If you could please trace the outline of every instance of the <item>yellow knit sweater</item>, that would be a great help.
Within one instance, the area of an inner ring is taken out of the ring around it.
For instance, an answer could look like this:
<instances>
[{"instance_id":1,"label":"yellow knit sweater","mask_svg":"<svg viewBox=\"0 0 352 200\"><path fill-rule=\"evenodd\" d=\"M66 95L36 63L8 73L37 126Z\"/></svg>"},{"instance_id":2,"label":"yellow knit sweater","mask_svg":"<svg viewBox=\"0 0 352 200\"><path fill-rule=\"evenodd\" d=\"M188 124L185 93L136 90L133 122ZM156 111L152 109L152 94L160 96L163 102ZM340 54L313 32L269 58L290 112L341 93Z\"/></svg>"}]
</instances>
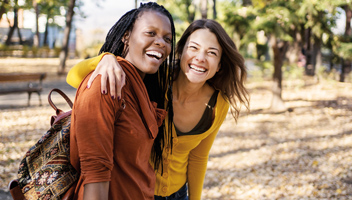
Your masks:
<instances>
[{"instance_id":1,"label":"yellow knit sweater","mask_svg":"<svg viewBox=\"0 0 352 200\"><path fill-rule=\"evenodd\" d=\"M188 181L189 200L200 200L206 171L209 152L221 125L226 117L229 107L229 103L222 97L221 92L219 92L215 109L215 117L212 126L204 133L196 135L191 135L177 136L174 126L173 128L173 148L171 153L170 147L165 147L163 155L163 160L164 172L162 177L159 171L156 174L155 195L162 196L168 196L176 192ZM93 70L94 70L99 62L105 54L101 54L100 56L95 57L83 61L74 66L69 72L67 78L67 82L74 87L78 87L86 75ZM165 120L169 120L167 116Z\"/></svg>"}]
</instances>

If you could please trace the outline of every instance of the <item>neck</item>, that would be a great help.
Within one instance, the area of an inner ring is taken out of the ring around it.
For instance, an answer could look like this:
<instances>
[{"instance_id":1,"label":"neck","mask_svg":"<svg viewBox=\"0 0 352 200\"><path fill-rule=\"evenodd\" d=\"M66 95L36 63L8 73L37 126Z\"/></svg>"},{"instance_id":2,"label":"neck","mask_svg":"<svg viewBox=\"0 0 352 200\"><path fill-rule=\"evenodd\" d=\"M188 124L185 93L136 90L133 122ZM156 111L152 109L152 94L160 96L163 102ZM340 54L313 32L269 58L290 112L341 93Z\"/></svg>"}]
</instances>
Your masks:
<instances>
[{"instance_id":1,"label":"neck","mask_svg":"<svg viewBox=\"0 0 352 200\"><path fill-rule=\"evenodd\" d=\"M136 67L133 65L136 69L141 78L144 79L146 73L145 73L141 71Z\"/></svg>"},{"instance_id":2,"label":"neck","mask_svg":"<svg viewBox=\"0 0 352 200\"><path fill-rule=\"evenodd\" d=\"M185 74L180 73L176 80L174 81L173 86L173 101L178 101L182 103L188 101L198 100L199 94L202 94L206 88L207 87L209 87L207 83L204 82L200 83L192 83L183 75Z\"/></svg>"},{"instance_id":3,"label":"neck","mask_svg":"<svg viewBox=\"0 0 352 200\"><path fill-rule=\"evenodd\" d=\"M135 68L142 79L143 80L145 76L146 73L145 73L141 71L131 62L125 58L131 65Z\"/></svg>"}]
</instances>

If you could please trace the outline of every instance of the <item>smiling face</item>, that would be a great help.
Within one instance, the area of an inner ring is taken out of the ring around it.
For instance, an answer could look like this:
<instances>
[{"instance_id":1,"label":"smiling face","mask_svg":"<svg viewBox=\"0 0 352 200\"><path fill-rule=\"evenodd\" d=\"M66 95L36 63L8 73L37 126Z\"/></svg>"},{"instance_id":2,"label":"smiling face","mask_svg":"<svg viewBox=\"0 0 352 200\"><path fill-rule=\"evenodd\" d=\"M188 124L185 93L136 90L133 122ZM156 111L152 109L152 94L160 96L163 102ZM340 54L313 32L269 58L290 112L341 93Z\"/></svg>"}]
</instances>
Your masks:
<instances>
[{"instance_id":1,"label":"smiling face","mask_svg":"<svg viewBox=\"0 0 352 200\"><path fill-rule=\"evenodd\" d=\"M215 35L207 29L198 29L191 34L187 40L182 53L180 63L181 69L181 73L185 74L188 80L193 83L204 83L208 80L212 78L220 68L220 62L222 53L222 49Z\"/></svg>"},{"instance_id":2,"label":"smiling face","mask_svg":"<svg viewBox=\"0 0 352 200\"><path fill-rule=\"evenodd\" d=\"M128 42L128 51L126 55L125 59L132 63L140 72L142 75L156 73L158 69L163 62L171 52L171 45L172 39L171 24L169 20L165 15L158 12L152 11L144 11L136 20L133 28L131 32L127 32L124 37Z\"/></svg>"}]
</instances>

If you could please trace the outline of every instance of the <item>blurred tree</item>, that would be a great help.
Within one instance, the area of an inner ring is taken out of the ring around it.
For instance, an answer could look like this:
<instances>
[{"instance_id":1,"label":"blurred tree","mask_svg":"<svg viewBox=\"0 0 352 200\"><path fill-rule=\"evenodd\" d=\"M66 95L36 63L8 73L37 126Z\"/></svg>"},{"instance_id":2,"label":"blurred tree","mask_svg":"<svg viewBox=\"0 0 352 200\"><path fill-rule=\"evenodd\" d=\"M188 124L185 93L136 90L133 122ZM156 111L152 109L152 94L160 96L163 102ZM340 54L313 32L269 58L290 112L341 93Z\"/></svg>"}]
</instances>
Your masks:
<instances>
[{"instance_id":1,"label":"blurred tree","mask_svg":"<svg viewBox=\"0 0 352 200\"><path fill-rule=\"evenodd\" d=\"M342 56L343 60L341 66L340 78L340 82L344 82L345 80L345 74L349 73L351 71L352 51L352 31L351 27L352 11L351 7L352 7L351 3L347 3L346 1L346 4L342 6L345 12L345 28L343 40L344 44L342 44L343 48L341 48L342 52L343 52L344 56Z\"/></svg>"},{"instance_id":2,"label":"blurred tree","mask_svg":"<svg viewBox=\"0 0 352 200\"><path fill-rule=\"evenodd\" d=\"M23 42L19 27L18 26L18 8L19 10L18 0L14 0L13 4L14 20L12 27L10 24L10 28L8 34L7 39L5 43L6 45L10 45L13 34L16 28L17 30L17 31L19 39L19 43L22 44L23 44Z\"/></svg>"},{"instance_id":3,"label":"blurred tree","mask_svg":"<svg viewBox=\"0 0 352 200\"><path fill-rule=\"evenodd\" d=\"M302 3L298 9L297 14L300 18L301 22L303 22L302 31L304 43L303 46L303 51L306 57L305 74L309 76L315 76L316 70L320 68L322 64L322 55L321 50L324 44L323 41L323 34L333 35L332 31L332 27L336 25L336 1L329 0L313 1L307 0L303 0Z\"/></svg>"},{"instance_id":4,"label":"blurred tree","mask_svg":"<svg viewBox=\"0 0 352 200\"><path fill-rule=\"evenodd\" d=\"M67 0L40 0L40 4L39 5L41 12L41 13L46 15L46 21L44 34L43 45L46 46L48 45L48 29L50 24L54 22L54 16L61 15L60 10L60 8L66 6L68 2Z\"/></svg>"},{"instance_id":5,"label":"blurred tree","mask_svg":"<svg viewBox=\"0 0 352 200\"><path fill-rule=\"evenodd\" d=\"M217 19L217 15L216 4L216 0L213 0L213 19Z\"/></svg>"},{"instance_id":6,"label":"blurred tree","mask_svg":"<svg viewBox=\"0 0 352 200\"><path fill-rule=\"evenodd\" d=\"M208 0L200 0L200 6L201 18L203 19L207 19L208 17Z\"/></svg>"},{"instance_id":7,"label":"blurred tree","mask_svg":"<svg viewBox=\"0 0 352 200\"><path fill-rule=\"evenodd\" d=\"M33 6L35 13L35 34L33 40L33 46L38 48L39 46L39 14L38 1L40 0L33 0Z\"/></svg>"},{"instance_id":8,"label":"blurred tree","mask_svg":"<svg viewBox=\"0 0 352 200\"><path fill-rule=\"evenodd\" d=\"M292 31L296 26L297 22L297 18L295 15L295 2L291 1L288 2L284 0L276 0L268 2L266 1L259 2L257 12L257 16L255 21L252 27L256 30L261 30L265 32L269 39L269 45L271 46L273 53L273 63L274 67L273 78L272 95L273 93L270 109L278 112L286 110L284 103L282 99L282 68L286 53L288 49L289 44L293 39L291 35Z\"/></svg>"},{"instance_id":9,"label":"blurred tree","mask_svg":"<svg viewBox=\"0 0 352 200\"><path fill-rule=\"evenodd\" d=\"M223 8L222 12L224 16L223 23L228 27L230 27L229 34L232 35L236 45L240 49L245 49L250 42L256 42L256 38L257 30L252 29L251 25L253 24L255 19L256 19L257 15L255 8L251 5L251 1L243 1L243 3L232 1L229 2L222 2L222 8Z\"/></svg>"},{"instance_id":10,"label":"blurred tree","mask_svg":"<svg viewBox=\"0 0 352 200\"><path fill-rule=\"evenodd\" d=\"M196 11L198 8L197 4L195 4L195 1L191 0L158 0L158 4L159 3L165 6L165 8L169 9L174 18L175 21L179 20L183 21L187 21L189 23L193 22L195 18ZM201 0L203 1L205 0Z\"/></svg>"},{"instance_id":11,"label":"blurred tree","mask_svg":"<svg viewBox=\"0 0 352 200\"><path fill-rule=\"evenodd\" d=\"M69 2L66 15L66 26L64 30L64 35L62 49L59 56L60 62L58 70L58 74L60 75L64 75L65 73L66 61L68 54L68 47L70 34L72 26L72 22L74 13L74 9L76 2L76 0L69 0Z\"/></svg>"}]
</instances>

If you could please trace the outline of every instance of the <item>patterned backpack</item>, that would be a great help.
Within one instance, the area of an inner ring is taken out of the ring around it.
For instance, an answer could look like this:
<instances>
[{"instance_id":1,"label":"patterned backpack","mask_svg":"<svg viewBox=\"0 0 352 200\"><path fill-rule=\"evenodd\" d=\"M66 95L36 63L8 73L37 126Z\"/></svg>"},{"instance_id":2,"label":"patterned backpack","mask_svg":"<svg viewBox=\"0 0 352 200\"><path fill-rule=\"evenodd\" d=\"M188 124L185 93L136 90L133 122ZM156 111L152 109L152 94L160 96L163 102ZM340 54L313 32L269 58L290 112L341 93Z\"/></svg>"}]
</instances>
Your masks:
<instances>
[{"instance_id":1,"label":"patterned backpack","mask_svg":"<svg viewBox=\"0 0 352 200\"><path fill-rule=\"evenodd\" d=\"M9 187L11 194L15 200L31 199L40 200L67 199L72 198L76 183L78 179L79 175L70 163L70 142L71 110L67 112L64 112L55 106L51 99L52 92L57 92L63 97L71 108L73 105L70 99L60 89L53 89L49 92L48 99L49 103L56 112L56 116L52 116L51 121L51 127L39 140L36 144L29 149L20 163L20 166L18 172L18 179L11 181Z\"/></svg>"}]
</instances>

